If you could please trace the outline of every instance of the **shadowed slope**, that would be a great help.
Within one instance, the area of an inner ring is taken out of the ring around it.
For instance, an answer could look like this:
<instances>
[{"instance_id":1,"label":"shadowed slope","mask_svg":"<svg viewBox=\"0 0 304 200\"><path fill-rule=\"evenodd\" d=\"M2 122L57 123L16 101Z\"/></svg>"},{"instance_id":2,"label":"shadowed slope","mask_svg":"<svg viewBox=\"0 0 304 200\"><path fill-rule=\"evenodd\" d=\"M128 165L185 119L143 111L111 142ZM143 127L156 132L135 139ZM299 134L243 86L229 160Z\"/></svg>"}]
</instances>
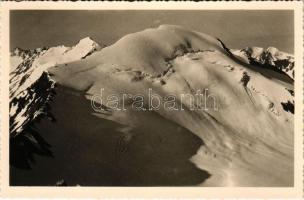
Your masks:
<instances>
[{"instance_id":1,"label":"shadowed slope","mask_svg":"<svg viewBox=\"0 0 304 200\"><path fill-rule=\"evenodd\" d=\"M120 124L116 122L94 116L90 107L90 102L79 93L71 92L66 88L60 87L56 89L57 94L50 105L52 114L57 121L53 122L45 118L34 124L35 129L51 146L52 157L45 157L33 152L21 155L14 151L11 155L21 162L13 164L10 169L10 185L53 185L62 178L70 185L103 186L175 186L179 185L183 186L199 184L209 177L208 173L198 169L189 161L203 143L198 137L186 129L152 112L137 112L141 124L137 127L132 127ZM31 170L19 169L22 159L30 159L35 161L30 164ZM17 148L19 144L11 143L12 148ZM23 152L32 150L24 147ZM23 157L28 155L32 157Z\"/></svg>"}]
</instances>

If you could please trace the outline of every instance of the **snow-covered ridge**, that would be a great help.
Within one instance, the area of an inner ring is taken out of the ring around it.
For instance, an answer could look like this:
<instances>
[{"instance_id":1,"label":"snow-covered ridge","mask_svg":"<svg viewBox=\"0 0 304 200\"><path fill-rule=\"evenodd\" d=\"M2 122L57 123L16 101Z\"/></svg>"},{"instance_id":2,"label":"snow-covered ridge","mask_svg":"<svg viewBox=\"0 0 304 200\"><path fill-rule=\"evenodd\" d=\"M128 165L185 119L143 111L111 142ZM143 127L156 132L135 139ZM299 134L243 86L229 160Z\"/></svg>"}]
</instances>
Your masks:
<instances>
[{"instance_id":1,"label":"snow-covered ridge","mask_svg":"<svg viewBox=\"0 0 304 200\"><path fill-rule=\"evenodd\" d=\"M17 47L11 52L10 61L10 72L13 72L24 60L28 59L33 56L37 55L48 49L46 47L34 49L32 50L25 50L21 48Z\"/></svg>"},{"instance_id":2,"label":"snow-covered ridge","mask_svg":"<svg viewBox=\"0 0 304 200\"><path fill-rule=\"evenodd\" d=\"M24 50L20 48L15 48L11 54L11 68L12 70L10 74L10 131L12 135L16 135L22 131L24 126L42 113L44 113L46 102L51 98L51 89L55 86L55 82L51 80L48 74L47 69L56 65L69 63L78 60L82 59L101 49L101 46L90 38L88 37L81 40L73 47L60 46L48 48L39 48L32 50Z\"/></svg>"},{"instance_id":3,"label":"snow-covered ridge","mask_svg":"<svg viewBox=\"0 0 304 200\"><path fill-rule=\"evenodd\" d=\"M249 47L239 50L230 50L233 55L240 59L248 64L259 64L263 66L271 66L287 74L290 78L294 79L294 56L285 52L283 52L274 47L269 47L266 49L259 47Z\"/></svg>"}]
</instances>

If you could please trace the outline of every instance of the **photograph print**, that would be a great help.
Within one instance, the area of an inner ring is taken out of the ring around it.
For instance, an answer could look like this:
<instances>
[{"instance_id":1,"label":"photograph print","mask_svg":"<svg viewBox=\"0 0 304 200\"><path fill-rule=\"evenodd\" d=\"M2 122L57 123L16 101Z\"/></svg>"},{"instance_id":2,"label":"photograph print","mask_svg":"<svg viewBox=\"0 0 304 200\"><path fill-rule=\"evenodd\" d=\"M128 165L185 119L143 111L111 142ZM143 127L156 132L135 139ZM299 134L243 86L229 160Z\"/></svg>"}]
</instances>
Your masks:
<instances>
[{"instance_id":1,"label":"photograph print","mask_svg":"<svg viewBox=\"0 0 304 200\"><path fill-rule=\"evenodd\" d=\"M295 104L294 14L294 10L10 10L9 32L10 39L9 106L9 186L158 186L187 187L191 186L208 187L294 187L294 120Z\"/></svg>"}]
</instances>

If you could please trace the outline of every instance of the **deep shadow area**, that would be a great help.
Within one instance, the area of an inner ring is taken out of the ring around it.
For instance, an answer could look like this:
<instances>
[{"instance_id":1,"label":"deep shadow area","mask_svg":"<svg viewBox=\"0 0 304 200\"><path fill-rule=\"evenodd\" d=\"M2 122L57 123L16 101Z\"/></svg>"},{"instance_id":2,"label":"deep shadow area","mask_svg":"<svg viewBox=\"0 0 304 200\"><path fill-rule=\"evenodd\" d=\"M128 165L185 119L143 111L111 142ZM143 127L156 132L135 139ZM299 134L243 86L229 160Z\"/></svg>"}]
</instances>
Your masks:
<instances>
[{"instance_id":1,"label":"deep shadow area","mask_svg":"<svg viewBox=\"0 0 304 200\"><path fill-rule=\"evenodd\" d=\"M51 152L51 147L44 139L35 129L34 125L30 122L22 133L17 136L13 137L10 138L10 145L9 143L10 150L9 161L11 166L22 169L27 169L27 170L31 169L31 165L36 163L35 156L36 155L51 157L53 157L52 150Z\"/></svg>"},{"instance_id":2,"label":"deep shadow area","mask_svg":"<svg viewBox=\"0 0 304 200\"><path fill-rule=\"evenodd\" d=\"M50 120L45 116L26 130L33 133L44 145L40 146L22 145L24 138L19 138L10 142L10 185L19 186L54 186L58 180L64 179L69 186L74 186L78 184L82 186L187 186L199 184L210 176L209 172L198 169L189 159L194 155L203 143L201 139L188 130L173 122L168 120L153 112L138 112L140 121L138 126L132 128L109 120L92 115L93 110L88 100L82 94L71 92L66 88L59 86L56 90L56 94L50 105L52 116L57 120Z\"/></svg>"}]
</instances>

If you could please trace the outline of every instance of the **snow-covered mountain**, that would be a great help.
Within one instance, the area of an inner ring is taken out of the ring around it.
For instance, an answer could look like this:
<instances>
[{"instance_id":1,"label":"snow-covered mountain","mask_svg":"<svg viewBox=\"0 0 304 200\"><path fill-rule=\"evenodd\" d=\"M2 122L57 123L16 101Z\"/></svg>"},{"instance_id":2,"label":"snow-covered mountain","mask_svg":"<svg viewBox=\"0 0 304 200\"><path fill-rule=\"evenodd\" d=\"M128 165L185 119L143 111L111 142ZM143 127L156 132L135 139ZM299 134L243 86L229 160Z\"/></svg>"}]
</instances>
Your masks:
<instances>
[{"instance_id":1,"label":"snow-covered mountain","mask_svg":"<svg viewBox=\"0 0 304 200\"><path fill-rule=\"evenodd\" d=\"M10 74L10 131L12 135L16 135L21 132L26 125L41 114L45 113L45 104L50 100L52 87L54 88L55 83L48 74L47 69L58 64L63 64L83 59L101 48L98 44L88 37L79 41L79 43L72 47L60 46L49 48L40 48L33 50L23 50L19 48L14 49L11 55L11 68L12 70Z\"/></svg>"},{"instance_id":2,"label":"snow-covered mountain","mask_svg":"<svg viewBox=\"0 0 304 200\"><path fill-rule=\"evenodd\" d=\"M68 160L69 166L76 174L79 166L87 162L99 169L86 170L93 174L99 170L107 171L118 165L122 178L118 178L102 184L117 185L159 185L190 184L190 174L196 170L209 174L203 179L194 181L196 185L209 186L291 186L293 182L293 126L294 98L293 85L294 63L292 55L285 54L274 48L262 49L254 47L241 50L228 50L221 41L206 34L188 30L178 26L163 25L155 29L148 29L141 32L126 35L113 45L103 48L89 38L85 38L72 48L63 46L39 49L32 54L19 49L12 54L13 61L10 83L10 127L12 138L22 133L25 127L43 113L44 118L54 119L53 125L46 129L46 121L36 123L35 127L42 132L64 132L59 138L73 133L71 142L65 142L57 156L65 155L65 150L69 154L63 158ZM161 97L175 96L178 111L161 108L150 111L137 111L130 108L137 99L131 98L127 99L126 110L111 110L107 104L100 105L101 110L92 109L90 101L99 105L101 97L104 103L111 94L128 94L132 95L141 94L144 98L143 104L145 109L149 110L149 90ZM192 109L191 97L181 97L181 93L194 95L201 90L207 90L214 102L208 104L206 109ZM117 155L112 151L113 141L121 134L119 155L125 154L113 161L109 155ZM71 149L76 145L80 152L91 152L84 156L69 158ZM192 143L189 134L193 137L197 137L200 143ZM83 185L77 178L71 176L71 181ZM199 179L200 175L195 175L191 179ZM52 144L54 149L62 144ZM94 158L88 155L92 153L96 154ZM106 165L108 161L112 167ZM50 107L51 112L46 111Z\"/></svg>"},{"instance_id":3,"label":"snow-covered mountain","mask_svg":"<svg viewBox=\"0 0 304 200\"><path fill-rule=\"evenodd\" d=\"M258 64L264 67L272 67L287 74L290 78L294 79L294 56L285 52L279 51L277 48L273 47L269 47L266 49L259 47L249 47L239 50L231 50L232 53L237 57L248 64Z\"/></svg>"}]
</instances>

